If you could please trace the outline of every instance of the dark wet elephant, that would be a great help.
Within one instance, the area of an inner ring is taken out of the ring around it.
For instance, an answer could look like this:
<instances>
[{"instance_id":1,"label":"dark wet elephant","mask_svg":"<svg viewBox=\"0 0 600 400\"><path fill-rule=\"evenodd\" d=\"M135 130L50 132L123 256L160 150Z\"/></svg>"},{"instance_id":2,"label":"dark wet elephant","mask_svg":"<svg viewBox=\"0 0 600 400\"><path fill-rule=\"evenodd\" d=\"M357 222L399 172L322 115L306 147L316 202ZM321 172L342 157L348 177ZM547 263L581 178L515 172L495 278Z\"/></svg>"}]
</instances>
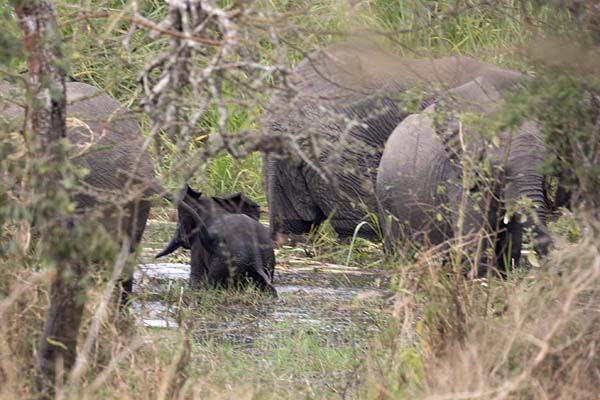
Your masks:
<instances>
[{"instance_id":1,"label":"dark wet elephant","mask_svg":"<svg viewBox=\"0 0 600 400\"><path fill-rule=\"evenodd\" d=\"M436 245L457 236L457 227L462 226L463 236L485 231L493 240L483 241L483 249L490 245L495 250L496 260L488 262L483 257L481 265L491 266L496 262L502 272L513 263L518 264L521 252L522 233L525 228L531 228L535 234L534 247L540 253L545 255L551 242L546 226L546 207L543 176L540 169L545 159L546 149L537 124L531 121L525 121L513 131L506 129L499 133L496 141L484 140L476 124L458 115L465 112L480 114L485 119L498 110L502 103L502 95L485 79L477 79L451 91L447 97L418 114L410 115L394 130L385 146L378 174L376 189L380 207L379 216L384 223L384 233L389 246L401 239L417 240ZM513 215L507 219L507 207L510 202L525 198L530 200L536 211L523 222L523 215ZM469 177L464 162L474 162L474 173L486 176L488 180Z\"/></svg>"},{"instance_id":2,"label":"dark wet elephant","mask_svg":"<svg viewBox=\"0 0 600 400\"><path fill-rule=\"evenodd\" d=\"M144 231L150 208L149 196L154 185L154 170L150 155L145 149L143 136L139 126L126 109L109 96L87 84L78 82L66 83L68 137L71 143L72 162L78 167L86 168L89 172L71 194L77 203L77 211L73 217L73 224L86 223L92 218L100 222L118 246L126 240L131 252L139 242ZM84 304L80 294L71 296L52 292L43 338L50 338L54 341L42 340L39 353L42 367L51 369L54 365L46 365L57 359L59 353L64 359L64 364L67 369L73 364ZM1 83L0 91L3 106L0 110L0 119L10 127L23 118L23 109L15 105L14 101L22 98L22 92L9 83ZM125 292L131 291L131 279L127 279L123 284Z\"/></svg>"},{"instance_id":3,"label":"dark wet elephant","mask_svg":"<svg viewBox=\"0 0 600 400\"><path fill-rule=\"evenodd\" d=\"M270 215L271 234L305 233L329 217L333 227L340 236L351 236L361 220L368 219L368 212L377 213L377 206L374 191L377 169L385 143L393 130L409 113L424 108L440 89L453 88L482 75L500 89L509 80L521 77L520 73L504 69L466 57L452 57L417 60L392 56L370 48L337 45L331 48L314 53L298 65L290 79L295 91L282 92L273 97L266 111L262 126L263 135L291 143L288 154L269 154L264 159L263 170ZM407 106L406 96L409 89L422 89L426 94L411 110ZM368 226L359 231L361 236L374 239L375 231Z\"/></svg>"},{"instance_id":4,"label":"dark wet elephant","mask_svg":"<svg viewBox=\"0 0 600 400\"><path fill-rule=\"evenodd\" d=\"M267 229L259 222L260 206L240 192L225 196L204 196L187 186L178 207L178 224L174 236L165 249L156 256L158 258L171 253L180 247L191 250L191 283L195 286L205 281L214 286L243 286L250 280L260 289L277 296L276 289L272 286L275 263L275 257L272 243Z\"/></svg>"}]
</instances>

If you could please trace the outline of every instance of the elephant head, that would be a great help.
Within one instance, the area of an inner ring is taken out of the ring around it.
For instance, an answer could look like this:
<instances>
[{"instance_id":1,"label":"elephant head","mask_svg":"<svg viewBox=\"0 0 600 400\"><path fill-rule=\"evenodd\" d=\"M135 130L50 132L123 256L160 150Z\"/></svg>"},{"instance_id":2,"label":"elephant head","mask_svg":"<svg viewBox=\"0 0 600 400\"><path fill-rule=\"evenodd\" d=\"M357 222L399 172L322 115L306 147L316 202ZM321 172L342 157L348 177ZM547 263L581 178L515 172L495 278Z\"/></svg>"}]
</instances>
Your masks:
<instances>
[{"instance_id":1,"label":"elephant head","mask_svg":"<svg viewBox=\"0 0 600 400\"><path fill-rule=\"evenodd\" d=\"M546 147L540 132L540 126L534 121L526 120L514 129L505 129L498 133L498 146L490 145L478 134L471 135L468 140L459 138L459 130L466 131L458 125L458 118L453 118L453 111L446 116L447 121L436 127L436 134L441 137L449 156L454 157L467 151L471 157L486 158L503 170L506 182L500 193L506 203L520 199L529 199L534 209L533 215L517 218L525 222L514 222L520 225L518 229L530 229L534 234L533 246L540 255L545 255L548 251L551 241L546 225L547 198L545 190L545 178L540 171L546 158ZM488 116L499 110L502 104L502 93L495 90L495 85L484 78L479 78L448 92L452 98L448 107L459 112L474 111ZM440 107L435 111L447 111ZM462 142L463 148L458 144Z\"/></svg>"},{"instance_id":2,"label":"elephant head","mask_svg":"<svg viewBox=\"0 0 600 400\"><path fill-rule=\"evenodd\" d=\"M190 250L193 236L204 231L214 217L223 214L244 214L257 221L260 219L260 206L242 193L238 192L223 196L202 196L202 193L194 190L187 184L179 197L178 204L178 222L176 232L166 248L156 255L157 258L170 254L180 247Z\"/></svg>"}]
</instances>

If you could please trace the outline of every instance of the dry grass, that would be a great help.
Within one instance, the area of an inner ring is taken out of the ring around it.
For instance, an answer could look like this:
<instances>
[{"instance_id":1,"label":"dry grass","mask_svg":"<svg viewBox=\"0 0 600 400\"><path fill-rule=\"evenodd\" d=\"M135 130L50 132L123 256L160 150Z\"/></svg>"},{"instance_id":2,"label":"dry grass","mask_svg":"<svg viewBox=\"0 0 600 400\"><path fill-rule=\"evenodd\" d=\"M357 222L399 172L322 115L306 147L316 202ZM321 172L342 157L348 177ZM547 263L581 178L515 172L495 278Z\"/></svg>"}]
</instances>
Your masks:
<instances>
[{"instance_id":1,"label":"dry grass","mask_svg":"<svg viewBox=\"0 0 600 400\"><path fill-rule=\"evenodd\" d=\"M262 351L250 353L219 343L197 342L193 323L183 322L177 331L144 328L127 312L105 312L102 307L112 286L98 277L89 294L90 299L80 343L89 361L75 380L58 391L57 398L281 398L346 396L352 398L479 399L597 399L597 383L600 378L600 271L599 222L579 218L584 238L553 253L529 274L514 274L504 281L458 279L426 252L415 263L402 266L396 276L396 296L389 312L392 317L370 342L367 351L353 354L359 358L350 363L344 360L352 354L343 345L336 356L312 342L310 336L282 337L279 333L262 341ZM47 298L49 272L21 271L3 276L9 294L0 305L1 327L0 398L32 398L32 365ZM303 376L297 367L314 368L315 363L344 371L345 385L322 392L314 382L295 381L294 376ZM249 292L234 300L255 308L262 301ZM195 306L191 303L182 315L193 315ZM209 301L218 303L224 300L218 296ZM272 371L259 370L271 365Z\"/></svg>"},{"instance_id":2,"label":"dry grass","mask_svg":"<svg viewBox=\"0 0 600 400\"><path fill-rule=\"evenodd\" d=\"M400 284L394 312L399 324L398 335L387 348L394 366L387 366L387 375L373 368L370 378L378 389L373 392L376 398L393 398L399 393L391 389L400 381L399 391L409 398L438 399L505 399L509 398L546 399L595 399L598 395L597 387L600 377L600 356L598 349L600 338L600 241L598 235L598 221L592 220L582 227L588 234L582 241L555 251L543 262L543 268L534 270L527 276L512 276L506 281L488 280L466 281L443 273L433 259L426 260L418 267L426 270L408 267ZM405 361L407 348L411 348L422 357L424 374L414 383Z\"/></svg>"}]
</instances>

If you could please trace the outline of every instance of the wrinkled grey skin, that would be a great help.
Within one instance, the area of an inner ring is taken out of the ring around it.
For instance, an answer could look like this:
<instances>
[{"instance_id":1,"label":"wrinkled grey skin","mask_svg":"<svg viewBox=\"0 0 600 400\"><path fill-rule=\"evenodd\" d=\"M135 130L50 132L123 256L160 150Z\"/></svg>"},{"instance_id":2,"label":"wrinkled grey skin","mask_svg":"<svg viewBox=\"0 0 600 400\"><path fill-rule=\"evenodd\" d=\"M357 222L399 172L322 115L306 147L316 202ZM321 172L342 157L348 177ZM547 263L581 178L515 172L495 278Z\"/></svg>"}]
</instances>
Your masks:
<instances>
[{"instance_id":1,"label":"wrinkled grey skin","mask_svg":"<svg viewBox=\"0 0 600 400\"><path fill-rule=\"evenodd\" d=\"M100 204L114 204L124 207L126 212L115 215L113 210L107 210L104 214L105 225L109 231L118 233L118 237L126 234L131 240L132 249L141 241L150 209L150 202L148 198L155 190L154 169L151 157L144 144L145 140L137 122L125 114L127 110L106 94L99 94L95 88L84 83L74 82L67 84L67 118L77 118L85 122L90 127L79 127L70 129L70 142L81 144L90 136L90 129L95 133L94 144L87 154L74 160L75 164L89 169L90 173L83 180L94 191L106 193L105 198L100 194L77 194L76 199L80 208L90 209Z\"/></svg>"},{"instance_id":2,"label":"wrinkled grey skin","mask_svg":"<svg viewBox=\"0 0 600 400\"><path fill-rule=\"evenodd\" d=\"M173 238L164 250L157 254L157 258L170 254L180 247L191 250L191 283L195 286L204 281L215 286L243 286L249 281L254 282L258 288L277 297L277 292L272 285L275 263L275 257L272 243L266 228L259 222L260 206L239 192L225 196L202 197L201 193L194 191L188 185L178 206L178 225Z\"/></svg>"},{"instance_id":3,"label":"wrinkled grey skin","mask_svg":"<svg viewBox=\"0 0 600 400\"><path fill-rule=\"evenodd\" d=\"M499 133L499 147L483 141L479 135L467 126L460 127L454 111L466 111L479 113L485 116L497 111L501 104L501 94L485 79L478 79L451 91L447 102L433 105L421 113L409 116L394 130L385 146L378 174L376 188L380 207L379 218L384 224L384 233L388 246L407 238L437 245L453 237L459 224L459 211L464 198L465 209L463 235L472 234L482 229L491 234L497 262L502 272L512 264L506 262L512 259L516 265L519 261L523 228L531 228L536 235L534 246L539 253L546 254L551 241L546 228L546 206L543 177L539 170L545 159L546 149L536 123L527 120L514 132L506 131ZM459 156L464 155L478 161L488 160L493 170L492 192L497 201L478 200L472 195L478 192L487 198L478 185L470 188L468 193L464 193L461 180L462 174ZM506 202L528 197L534 206L538 221L530 217L522 224L519 214L505 221ZM436 122L436 112L445 111L446 117L442 123ZM492 265L483 258L483 264Z\"/></svg>"},{"instance_id":4,"label":"wrinkled grey skin","mask_svg":"<svg viewBox=\"0 0 600 400\"><path fill-rule=\"evenodd\" d=\"M453 88L482 75L500 90L508 80L523 77L520 73L504 69L466 57L451 57L429 60L417 60L391 56L370 48L354 48L348 45L338 45L331 48L314 53L298 65L290 79L297 92L276 94L272 99L266 111L262 125L263 135L275 137L287 136L297 145L287 155L271 154L266 156L263 164L266 190L269 205L271 234L304 234L331 215L331 224L340 236L351 236L359 222L368 218L366 210L377 213L374 185L383 147L392 131L409 113L398 105L408 89L419 88L429 93L419 107L424 108L440 89ZM364 227L358 232L362 237L375 238L375 232L369 227ZM319 174L318 169L326 171L325 178Z\"/></svg>"},{"instance_id":5,"label":"wrinkled grey skin","mask_svg":"<svg viewBox=\"0 0 600 400\"><path fill-rule=\"evenodd\" d=\"M126 237L130 243L130 252L141 242L150 208L149 196L153 193L154 181L154 170L150 155L145 149L143 136L138 124L127 112L128 110L113 99L90 85L79 82L70 82L66 84L67 96L67 124L68 138L72 145L71 153L75 157L71 160L76 166L88 169L89 173L83 180L81 189L72 194L77 203L77 218L98 218L112 238L115 238L118 244ZM0 119L12 125L23 119L24 110L15 104L10 105L7 101L22 98L21 92L10 84L2 82L0 86L0 95L8 107L0 111ZM123 283L126 294L131 291L131 278Z\"/></svg>"}]
</instances>

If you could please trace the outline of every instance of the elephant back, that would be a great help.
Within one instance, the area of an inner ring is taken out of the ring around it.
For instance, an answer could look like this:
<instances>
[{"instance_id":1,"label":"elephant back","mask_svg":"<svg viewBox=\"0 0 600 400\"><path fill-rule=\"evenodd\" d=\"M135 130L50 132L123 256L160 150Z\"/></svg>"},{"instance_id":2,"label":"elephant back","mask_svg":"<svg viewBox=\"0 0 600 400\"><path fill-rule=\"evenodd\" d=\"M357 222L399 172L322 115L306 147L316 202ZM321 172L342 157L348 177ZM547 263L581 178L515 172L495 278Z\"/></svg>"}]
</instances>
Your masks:
<instances>
[{"instance_id":1,"label":"elephant back","mask_svg":"<svg viewBox=\"0 0 600 400\"><path fill-rule=\"evenodd\" d=\"M90 172L84 179L85 183L98 190L98 196L102 196L102 191L111 191L115 194L124 191L130 192L128 196L122 194L116 197L131 198L131 191L137 192L139 196L151 194L154 182L154 170L150 155L145 146L145 141L139 126L126 108L107 95L84 83L74 82L67 84L67 124L69 139L76 153L73 162L80 167L87 168ZM87 195L79 195L80 202L85 206L93 205L96 200Z\"/></svg>"},{"instance_id":2,"label":"elephant back","mask_svg":"<svg viewBox=\"0 0 600 400\"><path fill-rule=\"evenodd\" d=\"M481 77L498 90L503 90L526 76L522 73L490 64L465 56L452 56L416 59L395 54L370 44L345 42L333 45L327 48L318 50L308 56L296 66L290 78L293 97L333 104L351 104L366 97L376 97L389 96L393 98L409 89L420 88L432 94L458 87Z\"/></svg>"},{"instance_id":3,"label":"elephant back","mask_svg":"<svg viewBox=\"0 0 600 400\"><path fill-rule=\"evenodd\" d=\"M307 188L310 193L309 204L296 212L293 218L303 215L329 215L335 211L331 223L339 234L352 235L355 227L369 213L378 210L374 187L383 149L392 131L411 113L420 112L448 90L466 83L478 77L484 77L496 90L502 90L523 75L518 72L507 70L467 57L447 57L435 59L414 59L398 56L373 47L344 43L320 50L310 55L297 66L289 78L290 87L277 92L271 99L262 122L263 135L276 141L290 144L286 156L265 164L272 169L281 171L287 169L304 178L301 185L295 189L292 183L282 182L290 198L288 203L294 203L295 198L306 198ZM420 92L420 97L410 99L406 97L408 90ZM276 172L266 170L266 175L273 176ZM362 236L372 237L372 231ZM268 186L267 193L274 192Z\"/></svg>"},{"instance_id":4,"label":"elephant back","mask_svg":"<svg viewBox=\"0 0 600 400\"><path fill-rule=\"evenodd\" d=\"M144 145L144 138L138 124L129 113L127 109L110 97L92 86L81 82L70 82L66 84L67 98L67 135L71 145L69 156L75 166L86 169L87 173L72 195L77 203L78 214L83 215L99 214L99 219L112 235L127 233L136 243L141 239L150 206L147 197L155 191L154 170L151 157ZM0 118L11 127L20 127L24 114L22 89L8 82L3 82L0 86L0 92L3 106L0 110Z\"/></svg>"}]
</instances>

